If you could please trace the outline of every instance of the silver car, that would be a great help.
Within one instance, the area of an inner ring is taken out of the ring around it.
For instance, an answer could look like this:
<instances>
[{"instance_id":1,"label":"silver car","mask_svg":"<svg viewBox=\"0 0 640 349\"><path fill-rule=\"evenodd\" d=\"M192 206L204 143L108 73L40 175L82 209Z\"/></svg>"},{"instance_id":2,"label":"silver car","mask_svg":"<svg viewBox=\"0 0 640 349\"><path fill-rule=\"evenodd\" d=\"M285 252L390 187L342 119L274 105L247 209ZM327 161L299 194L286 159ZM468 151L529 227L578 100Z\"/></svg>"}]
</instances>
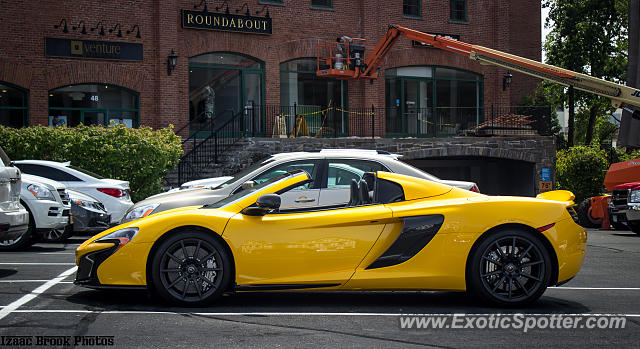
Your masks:
<instances>
[{"instance_id":1,"label":"silver car","mask_svg":"<svg viewBox=\"0 0 640 349\"><path fill-rule=\"evenodd\" d=\"M439 182L469 190L479 191L474 182L443 180L400 161L398 155L372 150L344 149L330 149L317 152L297 152L276 154L244 170L227 180L210 189L189 189L155 195L137 203L126 213L121 223L127 222L169 209L180 207L211 204L251 186L259 184L279 175L299 168L311 174L313 181L305 186L283 193L281 208L299 208L317 206L331 206L344 205L349 201L351 179L359 180L365 172L385 171L403 174Z\"/></svg>"}]
</instances>

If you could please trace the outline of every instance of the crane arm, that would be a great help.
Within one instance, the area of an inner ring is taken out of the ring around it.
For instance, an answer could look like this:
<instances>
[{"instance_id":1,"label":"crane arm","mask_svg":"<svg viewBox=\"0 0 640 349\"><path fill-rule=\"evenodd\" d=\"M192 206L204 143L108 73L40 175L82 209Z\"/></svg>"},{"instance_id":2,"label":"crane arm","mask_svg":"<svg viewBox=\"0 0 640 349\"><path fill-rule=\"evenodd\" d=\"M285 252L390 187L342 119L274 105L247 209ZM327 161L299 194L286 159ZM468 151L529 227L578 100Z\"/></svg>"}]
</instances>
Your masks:
<instances>
[{"instance_id":1,"label":"crane arm","mask_svg":"<svg viewBox=\"0 0 640 349\"><path fill-rule=\"evenodd\" d=\"M436 48L455 53L464 55L483 64L500 66L511 70L516 71L542 79L558 83L608 98L614 107L624 108L632 112L635 118L640 118L640 108L635 107L640 105L640 90L587 75L575 72L485 47L466 43L445 37L434 35L395 25L390 27L386 34L377 44L365 62L365 66L356 78L374 78L378 75L376 71L392 47L401 36L430 45Z\"/></svg>"}]
</instances>

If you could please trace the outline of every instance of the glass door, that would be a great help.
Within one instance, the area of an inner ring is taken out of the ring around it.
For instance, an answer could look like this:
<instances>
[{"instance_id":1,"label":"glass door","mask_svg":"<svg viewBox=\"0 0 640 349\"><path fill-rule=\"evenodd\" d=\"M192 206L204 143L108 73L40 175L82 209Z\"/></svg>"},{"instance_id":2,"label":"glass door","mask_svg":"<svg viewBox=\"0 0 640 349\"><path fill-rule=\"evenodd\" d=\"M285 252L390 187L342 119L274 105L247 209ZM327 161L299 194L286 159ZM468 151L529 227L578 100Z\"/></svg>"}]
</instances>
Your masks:
<instances>
[{"instance_id":1,"label":"glass door","mask_svg":"<svg viewBox=\"0 0 640 349\"><path fill-rule=\"evenodd\" d=\"M427 79L410 79L404 78L402 81L402 104L403 110L402 115L403 125L403 129L406 134L413 136L425 136L433 132L434 128L432 122L433 92L433 84L431 80Z\"/></svg>"},{"instance_id":2,"label":"glass door","mask_svg":"<svg viewBox=\"0 0 640 349\"><path fill-rule=\"evenodd\" d=\"M106 124L107 116L108 115L107 110L82 110L81 113L81 121L85 126L98 125L103 126Z\"/></svg>"}]
</instances>

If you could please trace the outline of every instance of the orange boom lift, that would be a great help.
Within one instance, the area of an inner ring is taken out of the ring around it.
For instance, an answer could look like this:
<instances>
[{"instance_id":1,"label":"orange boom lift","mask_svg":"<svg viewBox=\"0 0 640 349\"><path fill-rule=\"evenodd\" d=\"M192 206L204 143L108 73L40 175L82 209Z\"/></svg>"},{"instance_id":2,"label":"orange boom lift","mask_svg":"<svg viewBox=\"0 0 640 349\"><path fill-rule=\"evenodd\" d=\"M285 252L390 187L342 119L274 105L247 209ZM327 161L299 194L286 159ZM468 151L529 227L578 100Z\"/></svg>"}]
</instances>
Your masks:
<instances>
[{"instance_id":1,"label":"orange boom lift","mask_svg":"<svg viewBox=\"0 0 640 349\"><path fill-rule=\"evenodd\" d=\"M378 77L378 68L393 46L402 36L442 50L466 56L483 64L498 66L595 94L609 99L613 107L628 110L635 119L640 119L640 90L632 87L619 84L503 52L477 45L466 43L447 37L426 33L393 24L365 58L365 39L355 39L344 36L333 43L322 43L318 45L317 68L317 76L341 79L374 79ZM617 228L623 228L623 223L640 235L640 158L623 163L613 164L609 170L605 182L608 190L613 191L613 196L607 195L590 198L581 203L578 212L582 225L601 226L608 229L610 223Z\"/></svg>"},{"instance_id":2,"label":"orange boom lift","mask_svg":"<svg viewBox=\"0 0 640 349\"><path fill-rule=\"evenodd\" d=\"M622 85L521 57L477 45L473 45L442 36L434 35L395 25L393 24L365 58L365 39L351 38L344 36L333 43L322 43L318 44L317 69L317 76L341 79L377 79L377 69L398 39L403 36L409 39L424 43L439 49L466 56L483 64L499 66L539 78L575 88L584 91L608 98L614 107L624 109L632 113L634 118L640 119L640 109L635 106L640 105L640 91L634 88Z\"/></svg>"}]
</instances>

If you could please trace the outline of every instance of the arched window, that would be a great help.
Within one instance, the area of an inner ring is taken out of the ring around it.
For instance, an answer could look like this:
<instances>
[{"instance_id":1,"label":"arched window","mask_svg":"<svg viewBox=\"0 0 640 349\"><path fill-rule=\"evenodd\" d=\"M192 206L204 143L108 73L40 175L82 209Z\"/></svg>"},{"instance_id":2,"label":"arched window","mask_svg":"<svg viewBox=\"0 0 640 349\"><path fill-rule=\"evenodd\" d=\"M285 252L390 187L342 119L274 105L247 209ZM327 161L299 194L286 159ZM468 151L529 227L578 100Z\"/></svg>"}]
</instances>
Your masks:
<instances>
[{"instance_id":1,"label":"arched window","mask_svg":"<svg viewBox=\"0 0 640 349\"><path fill-rule=\"evenodd\" d=\"M11 84L0 81L0 125L8 127L21 128L19 127L28 126L28 90L19 87Z\"/></svg>"},{"instance_id":2,"label":"arched window","mask_svg":"<svg viewBox=\"0 0 640 349\"><path fill-rule=\"evenodd\" d=\"M241 112L250 114L252 106L259 106L263 104L264 88L264 63L254 58L237 53L216 52L199 55L189 58L189 103L190 123L192 131L200 129L201 123L214 117L218 125ZM264 123L257 113L255 118L246 118L254 124L252 129L257 133L263 132Z\"/></svg>"},{"instance_id":3,"label":"arched window","mask_svg":"<svg viewBox=\"0 0 640 349\"><path fill-rule=\"evenodd\" d=\"M280 63L280 103L283 108L295 106L298 108L295 112L291 111L284 114L307 114L317 112L330 106L342 110L348 110L347 81L320 77L316 76L317 64L316 58L302 58ZM309 127L328 127L335 128L336 134L343 135L348 134L347 112L336 112L332 111L326 114L326 120L319 119L317 114L308 120Z\"/></svg>"},{"instance_id":4,"label":"arched window","mask_svg":"<svg viewBox=\"0 0 640 349\"><path fill-rule=\"evenodd\" d=\"M49 126L57 126L65 124L69 126L76 126L81 123L85 125L105 125L124 124L128 127L139 127L139 95L135 92L118 86L106 84L78 84L57 88L49 91Z\"/></svg>"},{"instance_id":5,"label":"arched window","mask_svg":"<svg viewBox=\"0 0 640 349\"><path fill-rule=\"evenodd\" d=\"M479 74L450 67L409 66L389 69L385 71L386 83L386 126L387 134L431 137L436 136L447 136L459 134L483 121L483 77Z\"/></svg>"}]
</instances>

